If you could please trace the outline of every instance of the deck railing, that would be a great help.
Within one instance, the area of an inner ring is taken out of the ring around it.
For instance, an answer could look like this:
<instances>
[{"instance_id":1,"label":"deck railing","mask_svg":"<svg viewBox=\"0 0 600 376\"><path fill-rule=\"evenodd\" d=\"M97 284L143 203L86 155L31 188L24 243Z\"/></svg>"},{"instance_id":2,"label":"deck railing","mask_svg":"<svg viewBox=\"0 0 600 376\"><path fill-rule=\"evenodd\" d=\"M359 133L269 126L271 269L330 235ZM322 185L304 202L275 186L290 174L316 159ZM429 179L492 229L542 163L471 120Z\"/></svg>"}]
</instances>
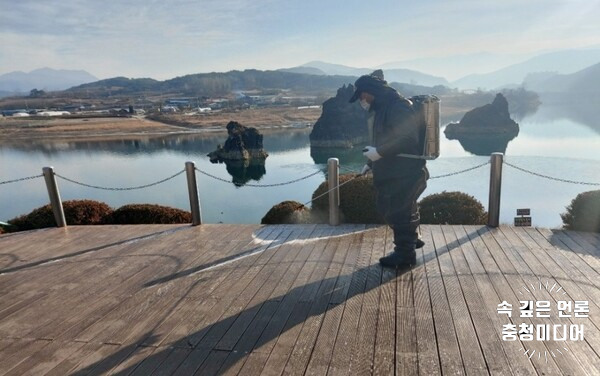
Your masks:
<instances>
[{"instance_id":1,"label":"deck railing","mask_svg":"<svg viewBox=\"0 0 600 376\"><path fill-rule=\"evenodd\" d=\"M202 224L201 206L198 191L198 187L196 179L196 171L217 180L225 181L225 180L198 169L193 161L186 161L184 169L168 177L152 183L133 187L103 187L88 184L57 174L51 166L43 167L41 175L30 176L6 181L0 181L0 185L20 182L43 177L45 181L51 206L53 211L57 227L63 227L67 226L57 181L57 177L69 182L90 188L106 190L121 191L141 189L151 187L168 181L184 173L186 174L192 222L194 226ZM430 177L430 179L437 179L456 175L478 169L490 164L489 196L488 205L488 227L498 227L500 222L500 214L502 175L502 170L504 165L535 176L556 181L574 184L600 186L600 183L594 183L569 180L553 177L528 170L505 161L503 153L493 153L489 161L473 167L443 175ZM339 180L340 164L338 158L329 158L327 165L327 176L328 188L326 192L310 200L307 205L327 194L329 202L329 224L335 226L340 224L340 187L359 177L359 175L340 184ZM319 170L308 175L289 181L276 184L248 185L255 187L271 187L292 184L311 177L322 171Z\"/></svg>"}]
</instances>

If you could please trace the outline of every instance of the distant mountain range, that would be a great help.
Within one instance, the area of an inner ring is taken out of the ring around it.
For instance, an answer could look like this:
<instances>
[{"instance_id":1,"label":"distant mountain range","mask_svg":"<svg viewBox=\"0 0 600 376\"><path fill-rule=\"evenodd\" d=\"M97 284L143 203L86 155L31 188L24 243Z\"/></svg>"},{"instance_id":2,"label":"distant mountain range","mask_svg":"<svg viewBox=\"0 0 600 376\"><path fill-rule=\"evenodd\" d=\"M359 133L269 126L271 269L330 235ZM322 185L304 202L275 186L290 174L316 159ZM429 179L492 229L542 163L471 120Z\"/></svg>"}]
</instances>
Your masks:
<instances>
[{"instance_id":1,"label":"distant mountain range","mask_svg":"<svg viewBox=\"0 0 600 376\"><path fill-rule=\"evenodd\" d=\"M463 89L478 89L476 88L493 89L509 86L520 86L525 78L532 73L551 72L549 73L570 74L579 71L600 62L600 49L587 49L583 50L567 50L543 54L532 58L520 63L511 65L496 71L485 74L475 74L464 77L451 83L452 86Z\"/></svg>"},{"instance_id":2,"label":"distant mountain range","mask_svg":"<svg viewBox=\"0 0 600 376\"><path fill-rule=\"evenodd\" d=\"M524 87L530 90L537 92L546 97L554 97L568 94L577 98L591 98L600 99L600 62L594 65L571 74L544 73L538 74L532 74L526 77L524 81Z\"/></svg>"},{"instance_id":3,"label":"distant mountain range","mask_svg":"<svg viewBox=\"0 0 600 376\"><path fill-rule=\"evenodd\" d=\"M600 82L600 47L591 49L567 50L538 55L525 61L485 74L473 74L451 82L443 77L427 74L417 70L398 67L403 62L389 63L379 67L359 68L317 61L309 62L300 66L272 71L260 71L252 69L219 73L197 73L162 81L149 78L133 79L117 77L99 81L96 77L82 70L56 70L48 68L37 69L31 72L13 72L0 75L0 96L13 95L28 95L32 89L51 91L68 90L75 92L82 90L113 93L132 93L142 91L170 92L179 91L196 95L279 88L296 89L306 92L330 91L349 83L353 83L358 76L372 72L375 68L383 68L386 80L391 83L401 83L403 87L428 88L443 86L448 88L494 90L521 86L540 93L587 93L596 95ZM426 68L440 67L447 63L449 67L459 64L472 65L478 62L489 62L496 56L489 54L474 54L448 58L415 60L404 62L412 67L421 65Z\"/></svg>"},{"instance_id":4,"label":"distant mountain range","mask_svg":"<svg viewBox=\"0 0 600 376\"><path fill-rule=\"evenodd\" d=\"M355 68L337 64L332 64L319 61L313 61L294 68L284 69L287 71L299 73L322 75L338 75L358 77L362 75L371 73L374 69L372 68ZM450 84L445 78L434 76L417 71L408 69L386 69L384 73L387 81L392 82L405 83L424 86L435 86L439 85L450 86Z\"/></svg>"},{"instance_id":5,"label":"distant mountain range","mask_svg":"<svg viewBox=\"0 0 600 376\"><path fill-rule=\"evenodd\" d=\"M0 91L6 95L23 94L27 94L33 89L48 91L53 91L64 90L80 84L97 81L98 79L86 71L80 70L57 70L49 68L42 68L28 72L16 71L0 75Z\"/></svg>"}]
</instances>

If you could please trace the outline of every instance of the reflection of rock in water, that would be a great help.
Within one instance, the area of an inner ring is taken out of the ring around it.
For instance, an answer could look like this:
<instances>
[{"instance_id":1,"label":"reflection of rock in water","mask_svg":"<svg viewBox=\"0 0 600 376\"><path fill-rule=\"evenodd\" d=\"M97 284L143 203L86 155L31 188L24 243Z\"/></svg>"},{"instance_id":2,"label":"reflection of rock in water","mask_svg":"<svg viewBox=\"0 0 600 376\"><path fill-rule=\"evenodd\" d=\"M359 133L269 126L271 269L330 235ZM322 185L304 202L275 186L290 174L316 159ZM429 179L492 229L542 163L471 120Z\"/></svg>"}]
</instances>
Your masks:
<instances>
[{"instance_id":1,"label":"reflection of rock in water","mask_svg":"<svg viewBox=\"0 0 600 376\"><path fill-rule=\"evenodd\" d=\"M251 180L259 181L266 173L265 162L264 160L246 160L242 161L225 161L220 163L225 163L227 172L232 176L232 182L237 186L243 186Z\"/></svg>"},{"instance_id":2,"label":"reflection of rock in water","mask_svg":"<svg viewBox=\"0 0 600 376\"><path fill-rule=\"evenodd\" d=\"M478 135L470 136L464 135L459 138L457 138L464 150L475 155L488 156L495 152L500 152L505 154L509 141L515 137L508 135Z\"/></svg>"},{"instance_id":3,"label":"reflection of rock in water","mask_svg":"<svg viewBox=\"0 0 600 376\"><path fill-rule=\"evenodd\" d=\"M355 164L366 163L367 159L363 156L361 147L349 148L333 148L311 147L310 151L311 157L316 164L326 164L329 158L338 158L341 165L346 165Z\"/></svg>"}]
</instances>

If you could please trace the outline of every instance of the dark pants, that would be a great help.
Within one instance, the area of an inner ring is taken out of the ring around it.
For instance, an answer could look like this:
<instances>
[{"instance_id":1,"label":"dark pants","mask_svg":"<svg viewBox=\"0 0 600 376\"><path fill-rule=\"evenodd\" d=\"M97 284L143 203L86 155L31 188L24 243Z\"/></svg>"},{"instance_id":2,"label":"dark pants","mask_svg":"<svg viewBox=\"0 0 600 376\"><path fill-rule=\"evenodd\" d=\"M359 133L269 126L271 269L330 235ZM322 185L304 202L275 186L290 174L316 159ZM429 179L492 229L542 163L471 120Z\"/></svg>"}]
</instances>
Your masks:
<instances>
[{"instance_id":1,"label":"dark pants","mask_svg":"<svg viewBox=\"0 0 600 376\"><path fill-rule=\"evenodd\" d=\"M418 209L417 200L427 187L427 180L429 176L427 169L424 168L415 174L408 176L388 179L375 183L376 199L377 210L383 217L389 226L393 229L395 246L394 251L399 253L409 261L415 258L415 242L418 237L418 227L420 223L420 217Z\"/></svg>"}]
</instances>

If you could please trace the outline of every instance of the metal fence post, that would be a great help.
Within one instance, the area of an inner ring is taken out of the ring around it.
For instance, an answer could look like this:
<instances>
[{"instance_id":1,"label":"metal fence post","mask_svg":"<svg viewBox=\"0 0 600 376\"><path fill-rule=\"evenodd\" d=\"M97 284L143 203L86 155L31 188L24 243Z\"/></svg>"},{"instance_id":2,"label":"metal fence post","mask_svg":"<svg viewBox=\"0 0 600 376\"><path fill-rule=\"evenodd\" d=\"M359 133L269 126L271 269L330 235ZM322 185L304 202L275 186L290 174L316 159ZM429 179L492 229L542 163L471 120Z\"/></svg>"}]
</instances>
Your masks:
<instances>
[{"instance_id":1,"label":"metal fence post","mask_svg":"<svg viewBox=\"0 0 600 376\"><path fill-rule=\"evenodd\" d=\"M329 225L336 226L340 224L340 220L339 207L340 203L339 184L339 159L335 158L328 158L328 179L329 199Z\"/></svg>"},{"instance_id":2,"label":"metal fence post","mask_svg":"<svg viewBox=\"0 0 600 376\"><path fill-rule=\"evenodd\" d=\"M57 227L65 227L67 226L63 207L55 176L52 165L51 167L43 167L43 174L45 181L50 201Z\"/></svg>"},{"instance_id":3,"label":"metal fence post","mask_svg":"<svg viewBox=\"0 0 600 376\"><path fill-rule=\"evenodd\" d=\"M501 194L502 169L503 159L503 153L492 153L491 158L490 180L488 210L488 226L493 227L498 227L499 225Z\"/></svg>"},{"instance_id":4,"label":"metal fence post","mask_svg":"<svg viewBox=\"0 0 600 376\"><path fill-rule=\"evenodd\" d=\"M187 179L187 183L192 217L192 226L200 225L202 222L201 215L201 211L198 192L196 179L195 168L195 163L190 161L185 163L185 167Z\"/></svg>"}]
</instances>

